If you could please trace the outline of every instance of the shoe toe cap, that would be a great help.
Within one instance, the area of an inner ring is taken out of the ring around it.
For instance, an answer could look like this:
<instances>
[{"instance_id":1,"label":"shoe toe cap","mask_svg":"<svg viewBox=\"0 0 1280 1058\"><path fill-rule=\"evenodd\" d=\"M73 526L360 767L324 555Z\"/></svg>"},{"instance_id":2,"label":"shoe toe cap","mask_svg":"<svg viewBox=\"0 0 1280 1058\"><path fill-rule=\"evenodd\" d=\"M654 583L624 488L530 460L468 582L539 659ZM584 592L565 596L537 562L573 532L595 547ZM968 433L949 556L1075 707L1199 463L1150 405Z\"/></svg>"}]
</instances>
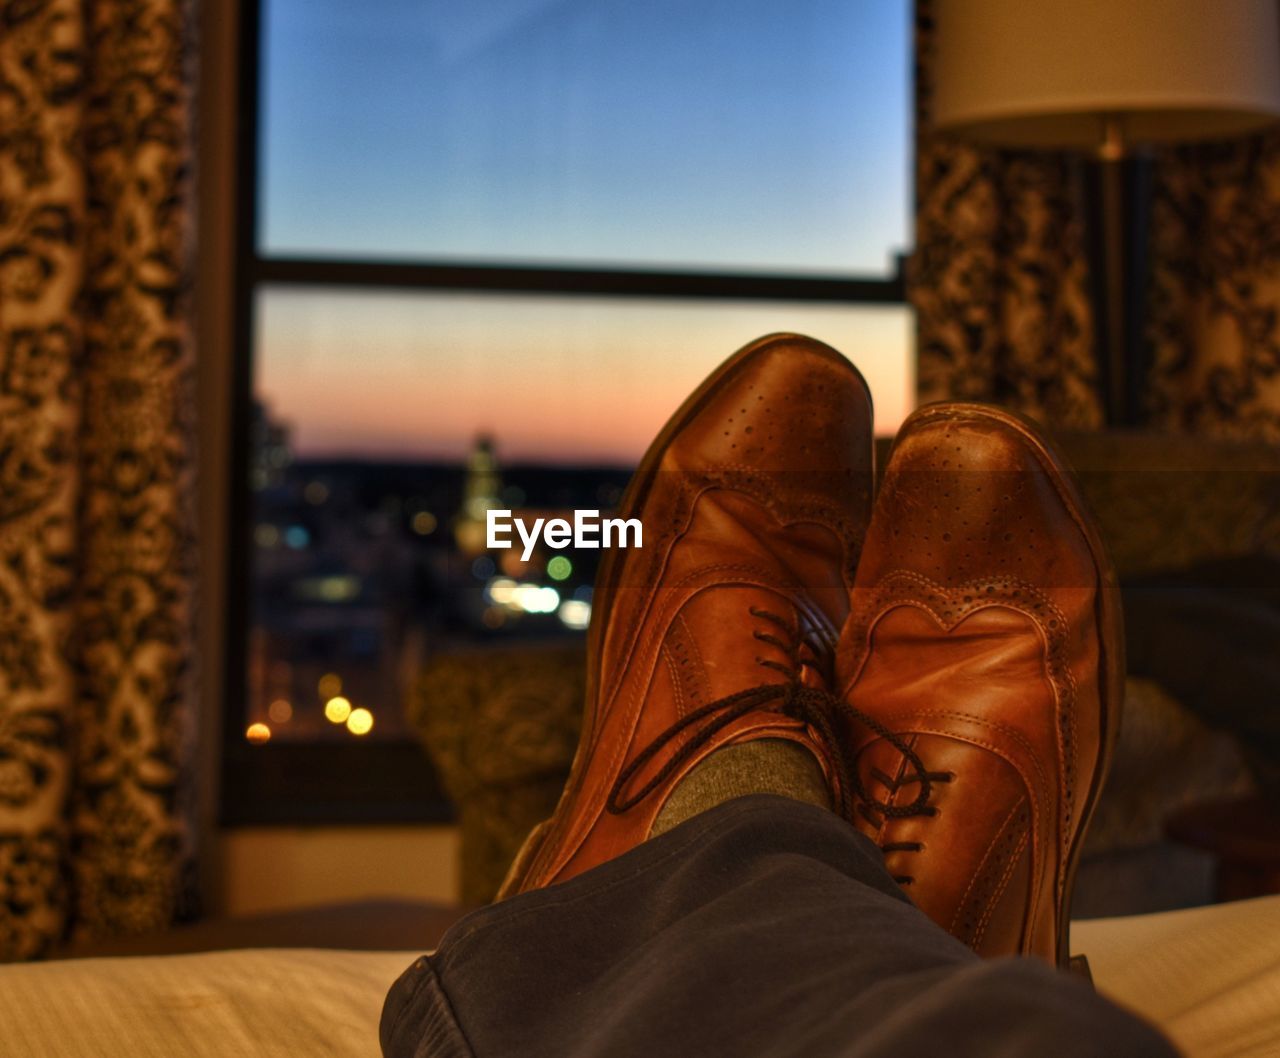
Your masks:
<instances>
[{"instance_id":1,"label":"shoe toe cap","mask_svg":"<svg viewBox=\"0 0 1280 1058\"><path fill-rule=\"evenodd\" d=\"M993 575L1009 576L1047 589L1090 588L1098 584L1099 571L1076 502L1036 434L1015 418L997 410L969 405L949 405L921 411L906 423L886 473L873 532L882 537L897 560L909 554L913 568L937 581L954 583Z\"/></svg>"},{"instance_id":2,"label":"shoe toe cap","mask_svg":"<svg viewBox=\"0 0 1280 1058\"><path fill-rule=\"evenodd\" d=\"M769 335L750 347L709 396L704 409L668 450L672 464L688 467L723 467L768 473L870 474L871 399L863 378L844 357L819 341L796 334Z\"/></svg>"}]
</instances>

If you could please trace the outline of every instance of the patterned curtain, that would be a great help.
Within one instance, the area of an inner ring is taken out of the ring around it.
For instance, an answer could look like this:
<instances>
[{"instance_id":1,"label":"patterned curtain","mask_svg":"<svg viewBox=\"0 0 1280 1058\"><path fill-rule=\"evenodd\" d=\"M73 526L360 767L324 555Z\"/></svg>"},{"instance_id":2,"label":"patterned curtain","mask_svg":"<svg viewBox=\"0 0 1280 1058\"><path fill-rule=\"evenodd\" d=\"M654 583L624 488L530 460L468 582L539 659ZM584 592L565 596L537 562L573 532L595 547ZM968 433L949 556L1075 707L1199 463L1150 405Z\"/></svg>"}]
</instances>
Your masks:
<instances>
[{"instance_id":1,"label":"patterned curtain","mask_svg":"<svg viewBox=\"0 0 1280 1058\"><path fill-rule=\"evenodd\" d=\"M1255 437L1280 441L1280 132L1247 139L1168 151L1158 159L1153 210L1152 255L1156 263L1152 280L1149 334L1152 352L1149 413L1153 426L1206 436Z\"/></svg>"},{"instance_id":2,"label":"patterned curtain","mask_svg":"<svg viewBox=\"0 0 1280 1058\"><path fill-rule=\"evenodd\" d=\"M192 707L193 469L193 353L190 323L192 14L182 0L16 0L4 3L0 32L0 960L35 957L65 938L95 938L162 927L183 912L191 887L191 831L188 821Z\"/></svg>"},{"instance_id":3,"label":"patterned curtain","mask_svg":"<svg viewBox=\"0 0 1280 1058\"><path fill-rule=\"evenodd\" d=\"M1088 275L1079 168L1063 155L975 149L938 136L930 126L934 22L932 0L916 0L916 247L908 272L908 296L917 313L920 401L972 400L999 404L1058 427L1087 428L1100 424Z\"/></svg>"},{"instance_id":4,"label":"patterned curtain","mask_svg":"<svg viewBox=\"0 0 1280 1058\"><path fill-rule=\"evenodd\" d=\"M938 137L931 127L933 0L916 0L916 248L908 274L909 297L918 311L920 399L971 399L1002 404L1056 427L1094 428L1102 419L1097 393L1080 168L1065 154L979 150ZM1211 436L1280 438L1280 132L1247 139L1162 151L1155 157L1148 325L1151 363L1145 411L1151 429Z\"/></svg>"}]
</instances>

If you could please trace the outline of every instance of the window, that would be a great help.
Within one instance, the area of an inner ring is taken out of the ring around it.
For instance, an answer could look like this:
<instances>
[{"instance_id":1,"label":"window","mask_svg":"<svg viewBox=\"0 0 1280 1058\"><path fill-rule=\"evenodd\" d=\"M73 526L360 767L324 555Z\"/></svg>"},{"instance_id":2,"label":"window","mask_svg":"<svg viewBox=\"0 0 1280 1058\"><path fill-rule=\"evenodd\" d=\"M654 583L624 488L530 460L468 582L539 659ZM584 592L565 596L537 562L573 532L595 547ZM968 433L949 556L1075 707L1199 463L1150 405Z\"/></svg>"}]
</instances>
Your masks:
<instances>
[{"instance_id":1,"label":"window","mask_svg":"<svg viewBox=\"0 0 1280 1058\"><path fill-rule=\"evenodd\" d=\"M654 0L496 0L473 6L435 0L246 0L238 301L241 366L237 464L244 472L233 514L236 561L223 814L231 821L434 818L446 811L401 708L420 666L437 652L580 636L589 618L594 554L488 554L476 532L487 504L546 511L615 505L634 463L664 418L713 366L747 340L777 329L810 333L853 355L874 388L879 429L891 430L910 408L911 326L899 271L908 233L909 3L884 0Z\"/></svg>"}]
</instances>

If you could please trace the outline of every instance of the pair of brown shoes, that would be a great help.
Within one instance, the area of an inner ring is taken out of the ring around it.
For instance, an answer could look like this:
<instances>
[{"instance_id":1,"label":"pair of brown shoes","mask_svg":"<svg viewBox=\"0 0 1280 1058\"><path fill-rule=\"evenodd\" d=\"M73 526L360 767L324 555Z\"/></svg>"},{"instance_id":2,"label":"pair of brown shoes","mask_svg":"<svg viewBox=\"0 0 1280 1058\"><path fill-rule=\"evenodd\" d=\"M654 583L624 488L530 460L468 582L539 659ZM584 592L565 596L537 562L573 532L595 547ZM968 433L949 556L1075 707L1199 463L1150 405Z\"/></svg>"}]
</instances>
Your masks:
<instances>
[{"instance_id":1,"label":"pair of brown shoes","mask_svg":"<svg viewBox=\"0 0 1280 1058\"><path fill-rule=\"evenodd\" d=\"M643 842L675 785L718 747L758 738L789 739L810 749L826 775L834 808L881 846L890 872L930 917L983 955L1030 953L1064 961L1071 880L1116 733L1123 666L1117 590L1100 542L1068 475L1044 438L1023 420L986 406L944 404L921 408L901 428L873 506L871 400L863 379L841 355L810 338L775 334L739 350L686 401L651 445L623 501L622 516L643 520L643 548L607 554L596 587L589 641L588 697L581 744L555 816L534 831L509 873L503 896L564 881Z\"/></svg>"}]
</instances>

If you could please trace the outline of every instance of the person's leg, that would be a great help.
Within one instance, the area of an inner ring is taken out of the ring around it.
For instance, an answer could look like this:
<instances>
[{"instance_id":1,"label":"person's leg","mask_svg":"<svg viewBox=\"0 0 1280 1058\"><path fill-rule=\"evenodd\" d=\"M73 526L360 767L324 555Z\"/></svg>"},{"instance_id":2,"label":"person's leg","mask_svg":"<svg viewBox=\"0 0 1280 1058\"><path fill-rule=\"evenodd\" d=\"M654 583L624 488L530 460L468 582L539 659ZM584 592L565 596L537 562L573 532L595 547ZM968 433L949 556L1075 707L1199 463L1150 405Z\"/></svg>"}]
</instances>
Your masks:
<instances>
[{"instance_id":1,"label":"person's leg","mask_svg":"<svg viewBox=\"0 0 1280 1058\"><path fill-rule=\"evenodd\" d=\"M1153 1029L1094 994L1088 985L1035 959L982 960L913 907L885 870L879 849L830 811L774 796L751 796L725 802L566 883L536 890L472 914L449 932L436 955L417 961L393 988L383 1014L382 1041L387 1058L469 1055L572 1058L576 1056L834 1055L864 1058L913 1055L1166 1056L1175 1052Z\"/></svg>"},{"instance_id":2,"label":"person's leg","mask_svg":"<svg viewBox=\"0 0 1280 1058\"><path fill-rule=\"evenodd\" d=\"M1096 656L1099 636L1088 606L1097 584L1090 549L1055 552L1054 534L1034 525L1046 559L1079 557L1092 581L1066 587L1079 604L1046 615L1003 575L999 608L985 596L952 620L932 604L969 587L944 585L974 554L999 568L1001 550L1033 584L1040 569L1009 544L1030 515L1060 514L1059 483L1035 467L1012 491L1016 508L971 524L954 499L936 529L946 565L923 598L865 583L871 408L861 377L837 354L807 339L778 335L744 348L702 385L658 436L623 501L623 516L643 519L645 549L607 558L598 578L584 733L566 791L553 818L532 834L503 887L507 901L464 920L433 959L421 959L391 991L382 1027L387 1055L810 1054L1169 1054L1160 1036L1040 961L982 961L911 905L884 866L884 856L916 856L916 893L942 922L973 908L994 951L1057 954L1074 842L1092 796L1063 795L1058 722L1069 723L1071 775L1093 774L1101 760ZM880 522L889 537L917 541L924 512L944 509L926 481L925 491L890 489L902 509ZM741 747L751 746L762 787L833 808L742 797ZM892 826L873 825L879 849L849 825L869 813ZM1071 667L1072 695L1052 696L1063 659ZM924 688L937 715L920 717L912 694ZM795 745L780 784L777 742ZM983 531L1003 536L979 550L964 545ZM975 433L975 453L1006 450ZM667 823L702 808L685 823L654 837ZM833 694L833 661L838 659L843 695ZM904 559L917 563L930 549L912 547ZM1050 652L1048 688L1043 644L1069 646Z\"/></svg>"}]
</instances>

